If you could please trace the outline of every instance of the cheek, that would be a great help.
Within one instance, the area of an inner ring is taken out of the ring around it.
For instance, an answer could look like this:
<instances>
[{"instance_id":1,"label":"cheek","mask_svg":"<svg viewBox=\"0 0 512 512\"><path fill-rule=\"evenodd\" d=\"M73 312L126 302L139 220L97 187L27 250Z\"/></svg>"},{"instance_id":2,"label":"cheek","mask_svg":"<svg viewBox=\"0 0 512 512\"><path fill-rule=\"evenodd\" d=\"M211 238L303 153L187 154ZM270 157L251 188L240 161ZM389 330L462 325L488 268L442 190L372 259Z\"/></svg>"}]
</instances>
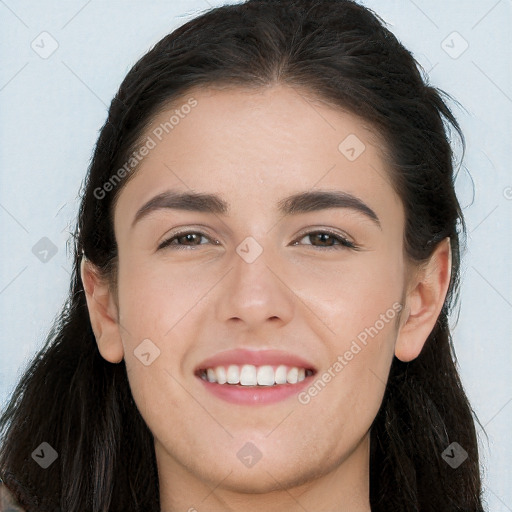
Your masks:
<instances>
[{"instance_id":1,"label":"cheek","mask_svg":"<svg viewBox=\"0 0 512 512\"><path fill-rule=\"evenodd\" d=\"M144 258L127 257L119 262L119 301L120 317L128 331L133 331L145 337L153 336L158 339L164 337L172 327L178 323L185 314L199 304L209 289L215 281L215 276L208 270L202 273L198 272L198 265L175 265L163 262L157 258L148 256Z\"/></svg>"},{"instance_id":2,"label":"cheek","mask_svg":"<svg viewBox=\"0 0 512 512\"><path fill-rule=\"evenodd\" d=\"M393 318L396 311L392 306L402 300L404 276L402 259L395 247L392 253L372 252L356 254L340 262L322 262L316 265L298 265L288 275L287 282L308 307L324 325L324 335L329 333L338 339L346 340L357 335L366 328L372 327L386 313Z\"/></svg>"},{"instance_id":3,"label":"cheek","mask_svg":"<svg viewBox=\"0 0 512 512\"><path fill-rule=\"evenodd\" d=\"M309 325L319 325L317 335L328 348L330 359L312 384L299 399L301 403L311 408L312 417L322 417L344 431L348 437L355 439L371 425L381 404L393 355L398 317L403 306L401 302L403 281L402 262L398 255L385 257L375 254L366 256L364 263L349 266L342 272L330 275L317 270L314 275L309 275L310 282L305 284L308 294L304 293L305 302L314 306L316 318L323 320ZM326 415L325 410L331 411Z\"/></svg>"},{"instance_id":4,"label":"cheek","mask_svg":"<svg viewBox=\"0 0 512 512\"><path fill-rule=\"evenodd\" d=\"M338 433L337 450L341 453L348 446L354 446L369 429L381 405L393 356L395 329L394 318L380 330L362 330L363 336L353 337L342 333L333 342L329 364L317 374L310 387L306 388L298 397L308 417L315 418L322 426Z\"/></svg>"}]
</instances>

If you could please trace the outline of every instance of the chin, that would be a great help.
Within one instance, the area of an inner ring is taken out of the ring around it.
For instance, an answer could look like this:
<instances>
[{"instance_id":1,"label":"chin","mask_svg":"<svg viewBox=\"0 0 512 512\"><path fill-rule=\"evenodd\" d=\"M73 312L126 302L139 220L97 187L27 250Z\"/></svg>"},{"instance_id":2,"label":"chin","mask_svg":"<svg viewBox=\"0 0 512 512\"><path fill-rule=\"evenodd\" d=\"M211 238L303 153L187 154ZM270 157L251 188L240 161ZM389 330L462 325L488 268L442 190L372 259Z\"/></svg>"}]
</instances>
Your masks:
<instances>
[{"instance_id":1,"label":"chin","mask_svg":"<svg viewBox=\"0 0 512 512\"><path fill-rule=\"evenodd\" d=\"M251 494L263 494L299 486L314 480L332 470L332 466L337 461L333 459L328 461L318 453L316 455L304 450L303 446L299 443L293 447L282 442L272 443L267 438L266 442L255 440L253 446L250 442L240 442L237 437L236 447L223 447L224 456L219 459L217 455L212 453L196 461L194 473L202 474L203 481L209 481L216 485L222 480L221 487L232 492ZM249 458L244 464L244 456ZM255 457L251 462L250 455Z\"/></svg>"},{"instance_id":2,"label":"chin","mask_svg":"<svg viewBox=\"0 0 512 512\"><path fill-rule=\"evenodd\" d=\"M278 470L272 463L264 464L261 460L258 464L259 468L243 468L235 467L225 471L226 475L231 470L230 476L223 480L221 486L225 489L233 492L249 494L267 494L276 491L281 491L285 488L288 489L302 485L315 478L313 471L310 468L305 475L303 467L296 467L286 470L282 469ZM209 476L214 480L220 473L216 471L214 475Z\"/></svg>"}]
</instances>

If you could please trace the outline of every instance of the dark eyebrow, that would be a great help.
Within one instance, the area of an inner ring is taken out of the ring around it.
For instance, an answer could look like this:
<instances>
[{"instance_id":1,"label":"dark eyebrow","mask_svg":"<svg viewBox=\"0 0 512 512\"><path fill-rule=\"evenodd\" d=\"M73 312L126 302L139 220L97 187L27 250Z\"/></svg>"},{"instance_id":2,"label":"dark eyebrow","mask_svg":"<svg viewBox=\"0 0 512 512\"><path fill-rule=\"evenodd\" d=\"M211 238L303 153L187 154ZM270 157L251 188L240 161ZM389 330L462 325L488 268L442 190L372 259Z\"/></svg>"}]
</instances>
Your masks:
<instances>
[{"instance_id":1,"label":"dark eyebrow","mask_svg":"<svg viewBox=\"0 0 512 512\"><path fill-rule=\"evenodd\" d=\"M330 190L322 191L315 190L297 193L282 199L278 203L278 212L286 216L294 215L331 208L348 208L363 214L371 220L381 229L380 220L374 211L360 199L350 193ZM190 192L180 192L169 190L154 197L144 204L137 212L132 223L132 228L140 220L151 212L162 209L171 209L227 215L230 211L229 204L220 197L214 194Z\"/></svg>"}]
</instances>

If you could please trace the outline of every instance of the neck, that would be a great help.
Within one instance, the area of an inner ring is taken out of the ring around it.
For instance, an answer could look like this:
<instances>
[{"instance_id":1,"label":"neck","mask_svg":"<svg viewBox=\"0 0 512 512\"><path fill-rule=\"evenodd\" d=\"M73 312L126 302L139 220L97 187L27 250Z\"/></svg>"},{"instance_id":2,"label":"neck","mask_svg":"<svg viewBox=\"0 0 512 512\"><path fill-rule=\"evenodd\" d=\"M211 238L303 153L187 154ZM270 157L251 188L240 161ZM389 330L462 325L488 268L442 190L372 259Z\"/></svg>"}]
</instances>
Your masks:
<instances>
[{"instance_id":1,"label":"neck","mask_svg":"<svg viewBox=\"0 0 512 512\"><path fill-rule=\"evenodd\" d=\"M253 493L244 491L229 479L237 473L236 467L225 475L220 475L217 481L203 479L180 464L166 453L162 445L155 441L155 448L159 477L161 512L201 512L205 510L212 512L254 512L264 510L268 512L303 512L307 510L318 512L371 512L369 501L369 449L370 439L368 433L350 454L326 472L311 474L292 485L272 475L272 468L267 467L265 472L270 479L268 492Z\"/></svg>"}]
</instances>

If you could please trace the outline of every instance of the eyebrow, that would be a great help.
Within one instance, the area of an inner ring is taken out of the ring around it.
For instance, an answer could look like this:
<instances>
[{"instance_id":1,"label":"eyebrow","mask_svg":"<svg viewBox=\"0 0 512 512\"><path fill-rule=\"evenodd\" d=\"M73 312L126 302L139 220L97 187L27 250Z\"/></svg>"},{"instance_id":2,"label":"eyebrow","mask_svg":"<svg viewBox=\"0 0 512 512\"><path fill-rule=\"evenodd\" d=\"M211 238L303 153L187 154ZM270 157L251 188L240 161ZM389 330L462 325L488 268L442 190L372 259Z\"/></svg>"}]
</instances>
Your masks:
<instances>
[{"instance_id":1,"label":"eyebrow","mask_svg":"<svg viewBox=\"0 0 512 512\"><path fill-rule=\"evenodd\" d=\"M381 229L381 223L375 212L359 198L347 192L327 190L325 191L307 191L294 194L278 201L278 212L286 216L290 216L327 209L340 208L345 208L361 213L371 220ZM169 190L155 196L144 204L137 212L130 228L151 212L164 209L173 209L186 211L201 212L225 215L229 215L230 211L229 204L217 195L208 193L180 192Z\"/></svg>"}]
</instances>

